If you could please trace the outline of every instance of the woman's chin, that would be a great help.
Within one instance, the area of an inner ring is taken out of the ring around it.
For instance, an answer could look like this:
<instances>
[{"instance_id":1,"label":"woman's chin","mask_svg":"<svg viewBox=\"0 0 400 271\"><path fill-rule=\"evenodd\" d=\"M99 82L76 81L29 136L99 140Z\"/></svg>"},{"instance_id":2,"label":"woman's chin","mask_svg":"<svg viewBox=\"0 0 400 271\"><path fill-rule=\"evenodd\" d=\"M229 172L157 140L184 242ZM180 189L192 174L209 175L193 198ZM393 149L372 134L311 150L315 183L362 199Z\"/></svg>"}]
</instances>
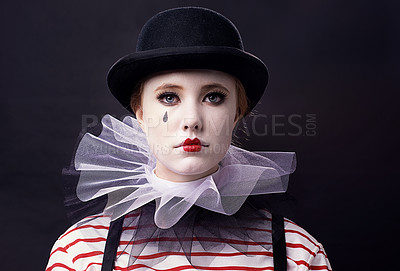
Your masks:
<instances>
[{"instance_id":1,"label":"woman's chin","mask_svg":"<svg viewBox=\"0 0 400 271\"><path fill-rule=\"evenodd\" d=\"M166 162L161 163L157 163L157 168L156 170L159 174L156 175L163 175L165 179L185 180L183 179L191 180L198 179L204 177L213 173L218 169L218 161L212 161L203 157L189 156L184 158L173 160L175 161L170 160Z\"/></svg>"},{"instance_id":2,"label":"woman's chin","mask_svg":"<svg viewBox=\"0 0 400 271\"><path fill-rule=\"evenodd\" d=\"M203 157L196 157L190 156L182 159L176 164L180 166L176 166L174 172L178 174L185 175L194 175L205 174L215 167L217 167L217 161L213 162L215 163L210 163L210 160Z\"/></svg>"}]
</instances>

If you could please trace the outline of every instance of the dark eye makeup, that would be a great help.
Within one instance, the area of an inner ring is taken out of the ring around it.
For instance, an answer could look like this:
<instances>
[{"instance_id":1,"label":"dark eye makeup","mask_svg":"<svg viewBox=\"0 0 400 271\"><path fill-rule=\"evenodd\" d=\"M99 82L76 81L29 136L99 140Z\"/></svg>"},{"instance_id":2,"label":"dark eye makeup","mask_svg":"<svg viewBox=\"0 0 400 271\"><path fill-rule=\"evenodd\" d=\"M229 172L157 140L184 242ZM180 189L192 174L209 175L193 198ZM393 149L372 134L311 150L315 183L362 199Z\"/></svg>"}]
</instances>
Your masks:
<instances>
[{"instance_id":1,"label":"dark eye makeup","mask_svg":"<svg viewBox=\"0 0 400 271\"><path fill-rule=\"evenodd\" d=\"M168 91L169 92L164 92L160 93L157 95L157 99L161 102L167 105L170 104L174 104L178 102L179 102L179 97L176 92L172 92Z\"/></svg>"},{"instance_id":2,"label":"dark eye makeup","mask_svg":"<svg viewBox=\"0 0 400 271\"><path fill-rule=\"evenodd\" d=\"M176 92L168 91L167 91L159 93L156 97L162 103L166 105L173 105L179 102L180 102L180 100L179 96ZM217 90L208 93L204 96L203 101L204 102L210 103L216 105L223 103L227 95L225 92Z\"/></svg>"},{"instance_id":3,"label":"dark eye makeup","mask_svg":"<svg viewBox=\"0 0 400 271\"><path fill-rule=\"evenodd\" d=\"M211 92L206 94L208 95L205 96L203 101L206 101L215 104L219 104L223 103L227 95L224 92L220 91L215 91Z\"/></svg>"}]
</instances>

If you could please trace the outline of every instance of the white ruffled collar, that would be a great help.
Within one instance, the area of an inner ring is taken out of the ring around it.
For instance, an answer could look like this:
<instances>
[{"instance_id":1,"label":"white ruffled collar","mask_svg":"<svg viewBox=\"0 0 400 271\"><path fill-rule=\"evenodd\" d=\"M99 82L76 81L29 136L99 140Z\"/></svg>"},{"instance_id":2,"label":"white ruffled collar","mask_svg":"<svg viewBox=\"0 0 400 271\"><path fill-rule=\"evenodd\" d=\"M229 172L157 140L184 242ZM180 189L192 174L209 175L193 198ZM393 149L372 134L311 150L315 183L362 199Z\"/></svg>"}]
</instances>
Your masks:
<instances>
[{"instance_id":1,"label":"white ruffled collar","mask_svg":"<svg viewBox=\"0 0 400 271\"><path fill-rule=\"evenodd\" d=\"M212 174L191 184L196 186L185 190L185 186L190 187L190 184L180 184L183 189L161 189L161 185L168 185L168 181L159 179L153 172L155 165L155 159L150 152L145 135L134 118L127 116L121 121L106 114L102 119L103 130L98 137L87 132L80 142L75 154L74 165L76 170L80 171L77 193L78 198L83 201L88 201L104 195L108 195L108 202L103 212L114 220L154 200L156 204L156 209L154 217L155 224L160 228L169 228L176 224L185 213L194 205L222 214L231 215L238 211L249 195L285 192L287 188L289 175L295 170L295 152L259 152L255 153L231 146L223 160L219 164L219 170Z\"/></svg>"},{"instance_id":2,"label":"white ruffled collar","mask_svg":"<svg viewBox=\"0 0 400 271\"><path fill-rule=\"evenodd\" d=\"M148 176L147 180L152 184L153 188L161 192L166 193L180 197L184 197L189 194L194 190L198 188L208 177L208 176L196 180L185 182L175 182L164 179L161 178L156 175L155 170L156 169L153 169L150 176ZM219 167L218 169L215 173L219 172Z\"/></svg>"}]
</instances>

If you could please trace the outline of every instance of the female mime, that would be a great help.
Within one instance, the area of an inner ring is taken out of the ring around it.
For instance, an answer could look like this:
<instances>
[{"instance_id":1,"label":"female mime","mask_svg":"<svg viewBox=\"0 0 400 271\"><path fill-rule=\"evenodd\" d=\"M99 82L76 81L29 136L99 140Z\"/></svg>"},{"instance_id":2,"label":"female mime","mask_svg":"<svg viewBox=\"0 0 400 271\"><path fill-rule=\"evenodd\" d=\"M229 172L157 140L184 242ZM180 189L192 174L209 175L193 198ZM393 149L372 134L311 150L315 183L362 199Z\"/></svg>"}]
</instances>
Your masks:
<instances>
[{"instance_id":1,"label":"female mime","mask_svg":"<svg viewBox=\"0 0 400 271\"><path fill-rule=\"evenodd\" d=\"M261 99L268 81L267 68L261 60L244 50L240 35L233 23L220 14L206 8L184 7L164 11L151 18L141 30L135 52L120 59L111 67L107 77L109 88L118 101L132 114L121 121L109 115L103 117L101 134L86 133L80 140L73 159L73 168L64 172L72 181L66 185L66 204L72 218L77 222L55 241L46 271L67 270L317 270L332 270L322 245L303 229L274 211L268 199L269 195L283 192L287 189L289 174L295 170L295 154L291 152L250 152L231 145L232 133L239 120L249 113Z\"/></svg>"}]
</instances>

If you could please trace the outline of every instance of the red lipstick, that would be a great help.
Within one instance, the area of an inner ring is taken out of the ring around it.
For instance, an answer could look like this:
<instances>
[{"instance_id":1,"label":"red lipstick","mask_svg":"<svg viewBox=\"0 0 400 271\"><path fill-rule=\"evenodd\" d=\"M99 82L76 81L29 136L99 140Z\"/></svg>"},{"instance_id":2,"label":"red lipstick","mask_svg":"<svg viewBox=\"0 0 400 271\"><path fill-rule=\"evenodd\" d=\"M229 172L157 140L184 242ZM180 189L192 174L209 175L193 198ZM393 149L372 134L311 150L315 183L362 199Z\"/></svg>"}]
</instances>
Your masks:
<instances>
[{"instance_id":1,"label":"red lipstick","mask_svg":"<svg viewBox=\"0 0 400 271\"><path fill-rule=\"evenodd\" d=\"M188 138L184 141L183 146L183 150L187 152L199 152L201 149L202 148L200 140L198 138L194 138L192 141L190 138Z\"/></svg>"}]
</instances>

